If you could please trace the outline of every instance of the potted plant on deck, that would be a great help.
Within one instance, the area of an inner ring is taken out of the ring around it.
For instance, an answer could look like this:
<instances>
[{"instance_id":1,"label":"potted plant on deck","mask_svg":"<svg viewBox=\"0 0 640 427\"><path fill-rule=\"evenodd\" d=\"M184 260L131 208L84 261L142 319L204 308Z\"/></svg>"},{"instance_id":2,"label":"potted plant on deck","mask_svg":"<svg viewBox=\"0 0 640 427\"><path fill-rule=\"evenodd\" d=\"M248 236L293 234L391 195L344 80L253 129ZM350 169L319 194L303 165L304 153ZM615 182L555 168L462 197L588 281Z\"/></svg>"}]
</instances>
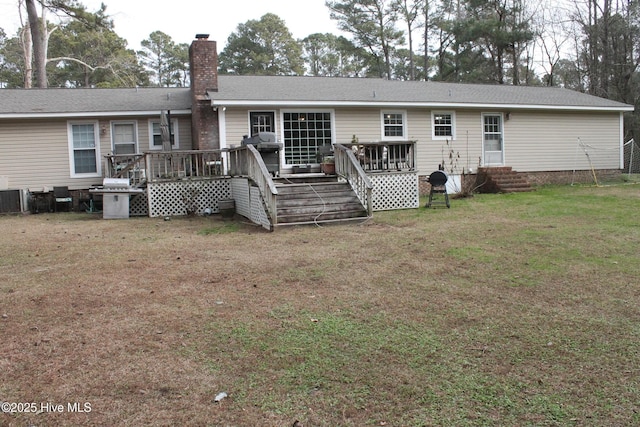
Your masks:
<instances>
[{"instance_id":1,"label":"potted plant on deck","mask_svg":"<svg viewBox=\"0 0 640 427\"><path fill-rule=\"evenodd\" d=\"M321 171L327 175L335 175L336 172L335 167L335 157L333 156L324 156L321 165Z\"/></svg>"}]
</instances>

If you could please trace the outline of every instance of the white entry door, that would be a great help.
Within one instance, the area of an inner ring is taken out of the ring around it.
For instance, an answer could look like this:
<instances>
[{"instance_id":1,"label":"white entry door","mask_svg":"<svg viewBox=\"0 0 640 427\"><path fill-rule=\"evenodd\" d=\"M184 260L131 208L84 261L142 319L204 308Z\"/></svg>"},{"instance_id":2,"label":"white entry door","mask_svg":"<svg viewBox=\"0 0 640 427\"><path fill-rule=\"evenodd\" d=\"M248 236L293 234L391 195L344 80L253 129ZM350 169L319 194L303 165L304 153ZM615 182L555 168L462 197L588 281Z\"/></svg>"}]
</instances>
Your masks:
<instances>
[{"instance_id":1,"label":"white entry door","mask_svg":"<svg viewBox=\"0 0 640 427\"><path fill-rule=\"evenodd\" d=\"M501 166L504 164L503 135L503 118L502 114L483 114L483 164L486 166Z\"/></svg>"}]
</instances>

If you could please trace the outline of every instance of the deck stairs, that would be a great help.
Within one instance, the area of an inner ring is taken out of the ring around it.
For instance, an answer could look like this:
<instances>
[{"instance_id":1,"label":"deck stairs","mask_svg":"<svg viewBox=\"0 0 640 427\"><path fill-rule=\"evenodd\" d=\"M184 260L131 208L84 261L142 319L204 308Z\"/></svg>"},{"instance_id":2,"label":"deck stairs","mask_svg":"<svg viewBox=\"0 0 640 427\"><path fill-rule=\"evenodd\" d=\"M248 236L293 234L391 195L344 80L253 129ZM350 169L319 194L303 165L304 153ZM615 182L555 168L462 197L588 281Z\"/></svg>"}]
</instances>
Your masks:
<instances>
[{"instance_id":1,"label":"deck stairs","mask_svg":"<svg viewBox=\"0 0 640 427\"><path fill-rule=\"evenodd\" d=\"M337 177L320 177L308 176L306 177L283 177L274 179L278 191L277 202L277 210L278 226L354 221L362 221L368 218L366 209L359 200L356 194L347 182L338 182Z\"/></svg>"},{"instance_id":2,"label":"deck stairs","mask_svg":"<svg viewBox=\"0 0 640 427\"><path fill-rule=\"evenodd\" d=\"M510 167L484 167L478 169L477 182L479 186L478 191L485 193L504 193L527 192L533 191L532 186L524 176L515 171Z\"/></svg>"}]
</instances>

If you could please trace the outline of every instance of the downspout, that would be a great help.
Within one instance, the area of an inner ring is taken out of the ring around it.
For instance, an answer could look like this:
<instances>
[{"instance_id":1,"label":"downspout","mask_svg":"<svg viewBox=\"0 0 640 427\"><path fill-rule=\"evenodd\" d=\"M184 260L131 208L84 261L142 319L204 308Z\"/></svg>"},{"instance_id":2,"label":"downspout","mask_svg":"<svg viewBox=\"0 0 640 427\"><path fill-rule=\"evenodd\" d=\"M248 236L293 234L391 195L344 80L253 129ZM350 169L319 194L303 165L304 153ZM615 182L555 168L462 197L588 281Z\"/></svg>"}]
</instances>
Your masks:
<instances>
[{"instance_id":1,"label":"downspout","mask_svg":"<svg viewBox=\"0 0 640 427\"><path fill-rule=\"evenodd\" d=\"M171 114L170 110L167 110L167 115L168 127L169 137L170 147L174 148L173 147L174 145L174 138L172 128L171 118Z\"/></svg>"},{"instance_id":2,"label":"downspout","mask_svg":"<svg viewBox=\"0 0 640 427\"><path fill-rule=\"evenodd\" d=\"M224 156L224 151L228 148L226 134L226 107L214 107L214 109L217 109L218 117L219 144L221 152L222 151L221 155ZM229 159L227 155L227 157L223 163L223 173L226 175L228 172L228 167Z\"/></svg>"},{"instance_id":3,"label":"downspout","mask_svg":"<svg viewBox=\"0 0 640 427\"><path fill-rule=\"evenodd\" d=\"M619 133L620 159L620 169L623 170L624 168L624 113L620 111L620 129Z\"/></svg>"}]
</instances>

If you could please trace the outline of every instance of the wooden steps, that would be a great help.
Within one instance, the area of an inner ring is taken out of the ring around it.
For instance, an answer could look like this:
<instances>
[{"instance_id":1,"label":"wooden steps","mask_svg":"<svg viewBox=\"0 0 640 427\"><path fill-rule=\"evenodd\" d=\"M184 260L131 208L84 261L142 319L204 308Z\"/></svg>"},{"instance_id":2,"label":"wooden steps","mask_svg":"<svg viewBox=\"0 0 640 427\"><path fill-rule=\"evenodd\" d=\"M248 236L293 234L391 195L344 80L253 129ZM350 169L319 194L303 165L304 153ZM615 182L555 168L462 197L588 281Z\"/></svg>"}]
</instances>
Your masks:
<instances>
[{"instance_id":1,"label":"wooden steps","mask_svg":"<svg viewBox=\"0 0 640 427\"><path fill-rule=\"evenodd\" d=\"M477 182L479 192L486 193L503 193L526 192L533 191L533 189L525 177L515 171L510 167L484 167L478 169Z\"/></svg>"},{"instance_id":2,"label":"wooden steps","mask_svg":"<svg viewBox=\"0 0 640 427\"><path fill-rule=\"evenodd\" d=\"M330 180L322 179L315 181L311 179L306 182L283 182L276 179L276 185L278 190L277 207L278 226L283 225L289 225L334 222L339 221L362 220L367 218L367 211L362 205L354 192L348 184L339 182L334 178Z\"/></svg>"}]
</instances>

